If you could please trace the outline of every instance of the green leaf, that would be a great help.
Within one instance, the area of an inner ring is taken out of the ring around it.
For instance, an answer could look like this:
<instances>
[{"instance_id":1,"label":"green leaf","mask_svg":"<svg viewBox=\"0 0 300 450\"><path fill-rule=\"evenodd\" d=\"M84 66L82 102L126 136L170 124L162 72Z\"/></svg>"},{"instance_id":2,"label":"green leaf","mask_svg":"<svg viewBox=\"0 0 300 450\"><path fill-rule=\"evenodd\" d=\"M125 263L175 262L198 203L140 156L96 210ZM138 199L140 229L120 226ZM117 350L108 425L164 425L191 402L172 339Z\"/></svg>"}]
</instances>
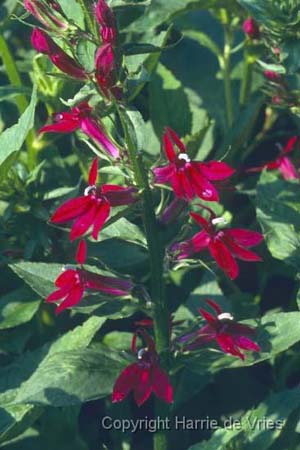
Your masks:
<instances>
[{"instance_id":1,"label":"green leaf","mask_svg":"<svg viewBox=\"0 0 300 450\"><path fill-rule=\"evenodd\" d=\"M49 356L45 362L38 367L29 380L22 384L15 401L17 403L30 403L57 406L75 405L87 401L98 399L109 395L112 391L114 382L128 362L118 355L110 351L108 355L107 349L101 350L85 349L73 351L56 353Z\"/></svg>"},{"instance_id":2,"label":"green leaf","mask_svg":"<svg viewBox=\"0 0 300 450\"><path fill-rule=\"evenodd\" d=\"M258 220L263 230L267 246L273 257L282 260L291 265L299 269L300 259L300 237L299 233L300 225L300 214L299 187L298 183L289 182L278 178L276 175L270 172L264 172L261 176L257 188L256 207Z\"/></svg>"},{"instance_id":3,"label":"green leaf","mask_svg":"<svg viewBox=\"0 0 300 450\"><path fill-rule=\"evenodd\" d=\"M22 433L34 423L41 414L43 409L34 405L24 404L18 405L10 405L4 408L0 408L0 443L14 438Z\"/></svg>"},{"instance_id":4,"label":"green leaf","mask_svg":"<svg viewBox=\"0 0 300 450\"><path fill-rule=\"evenodd\" d=\"M80 40L76 49L76 54L79 62L88 72L92 72L94 70L95 66L95 55L97 48L97 46L93 43L85 39L86 40Z\"/></svg>"},{"instance_id":5,"label":"green leaf","mask_svg":"<svg viewBox=\"0 0 300 450\"><path fill-rule=\"evenodd\" d=\"M0 86L0 101L8 100L22 94L30 95L31 94L31 90L28 88L24 86L25 87L20 87L9 85L5 86Z\"/></svg>"},{"instance_id":6,"label":"green leaf","mask_svg":"<svg viewBox=\"0 0 300 450\"><path fill-rule=\"evenodd\" d=\"M222 58L222 53L218 45L206 34L202 32L191 30L187 30L183 32L183 35L188 38L195 40L201 45L209 49L218 59Z\"/></svg>"},{"instance_id":7,"label":"green leaf","mask_svg":"<svg viewBox=\"0 0 300 450\"><path fill-rule=\"evenodd\" d=\"M40 300L36 299L36 294L34 294L29 290L25 288L20 288L0 298L0 330L12 328L24 323L30 321L38 309L40 304Z\"/></svg>"},{"instance_id":8,"label":"green leaf","mask_svg":"<svg viewBox=\"0 0 300 450\"><path fill-rule=\"evenodd\" d=\"M73 1L67 0L56 0L58 1L67 17L76 23L76 25L80 27L80 28L84 28L84 14L81 7L80 6L79 2L74 0Z\"/></svg>"},{"instance_id":9,"label":"green leaf","mask_svg":"<svg viewBox=\"0 0 300 450\"><path fill-rule=\"evenodd\" d=\"M124 218L120 218L120 219L108 226L104 228L99 236L98 241L102 241L113 238L117 239L121 239L128 242L136 243L140 245L146 246L147 241L143 233L138 226L133 224Z\"/></svg>"},{"instance_id":10,"label":"green leaf","mask_svg":"<svg viewBox=\"0 0 300 450\"><path fill-rule=\"evenodd\" d=\"M34 117L35 109L37 101L37 96L36 87L34 87L31 100L29 105L18 121L18 123L7 129L0 135L0 176L4 176L5 174L13 163L26 138L28 133L33 126L34 122Z\"/></svg>"},{"instance_id":11,"label":"green leaf","mask_svg":"<svg viewBox=\"0 0 300 450\"><path fill-rule=\"evenodd\" d=\"M234 426L226 428L219 429L213 433L212 437L207 441L189 447L189 450L224 450L230 442L239 435L242 435L237 448L243 448L243 450L267 450L281 433L287 419L300 405L300 390L297 388L273 394L268 397L255 409L244 414L238 421L239 426Z\"/></svg>"},{"instance_id":12,"label":"green leaf","mask_svg":"<svg viewBox=\"0 0 300 450\"><path fill-rule=\"evenodd\" d=\"M8 405L15 404L15 399L20 389L25 381L30 379L34 374L37 367L42 368L47 362L50 357L61 352L67 352L75 350L85 349L90 343L96 333L106 321L106 317L91 317L81 325L56 340L32 352L28 352L15 360L15 362L3 368L0 373L0 406L5 407Z\"/></svg>"},{"instance_id":13,"label":"green leaf","mask_svg":"<svg viewBox=\"0 0 300 450\"><path fill-rule=\"evenodd\" d=\"M192 128L192 117L187 96L180 81L175 78L171 71L161 64L159 64L156 73L151 82L149 88L150 117L155 131L158 137L162 137L161 136L165 127L169 126L175 130L180 136L184 136L190 133Z\"/></svg>"}]
</instances>

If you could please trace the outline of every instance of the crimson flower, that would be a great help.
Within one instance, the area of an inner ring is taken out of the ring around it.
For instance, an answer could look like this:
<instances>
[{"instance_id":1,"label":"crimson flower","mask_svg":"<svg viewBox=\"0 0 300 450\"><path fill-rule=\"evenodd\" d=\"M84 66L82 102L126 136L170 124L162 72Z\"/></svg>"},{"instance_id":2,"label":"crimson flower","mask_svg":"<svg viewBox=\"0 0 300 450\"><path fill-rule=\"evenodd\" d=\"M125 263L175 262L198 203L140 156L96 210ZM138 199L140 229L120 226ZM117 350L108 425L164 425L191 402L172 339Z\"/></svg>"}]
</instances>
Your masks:
<instances>
[{"instance_id":1,"label":"crimson flower","mask_svg":"<svg viewBox=\"0 0 300 450\"><path fill-rule=\"evenodd\" d=\"M119 158L119 150L110 140L106 135L102 127L92 115L92 109L85 101L70 110L70 112L62 112L54 114L54 124L46 125L40 129L40 133L52 132L65 133L70 133L79 129L103 148L112 158Z\"/></svg>"},{"instance_id":2,"label":"crimson flower","mask_svg":"<svg viewBox=\"0 0 300 450\"><path fill-rule=\"evenodd\" d=\"M260 32L258 24L255 21L252 17L250 17L246 19L243 24L243 30L247 36L249 36L250 39L259 39L260 37Z\"/></svg>"},{"instance_id":3,"label":"crimson flower","mask_svg":"<svg viewBox=\"0 0 300 450\"><path fill-rule=\"evenodd\" d=\"M31 38L31 42L33 47L39 52L47 55L55 66L59 68L63 72L73 77L78 79L83 80L87 79L87 74L84 68L58 46L47 33L42 30L38 28L35 28L32 33Z\"/></svg>"},{"instance_id":4,"label":"crimson flower","mask_svg":"<svg viewBox=\"0 0 300 450\"><path fill-rule=\"evenodd\" d=\"M133 391L135 401L139 407L148 400L152 392L159 398L167 403L173 403L173 389L170 383L168 376L165 371L160 368L158 355L155 349L155 344L153 340L145 330L141 329L134 334L132 341L132 351L137 357L137 361L124 369L116 381L113 389L112 398L113 403L122 401ZM142 337L147 346L137 351L136 344L136 339L138 334Z\"/></svg>"},{"instance_id":5,"label":"crimson flower","mask_svg":"<svg viewBox=\"0 0 300 450\"><path fill-rule=\"evenodd\" d=\"M111 44L107 43L98 49L95 60L96 70L96 78L99 85L104 94L104 95L108 97L110 89L115 85L116 81L116 67L115 56L113 48Z\"/></svg>"},{"instance_id":6,"label":"crimson flower","mask_svg":"<svg viewBox=\"0 0 300 450\"><path fill-rule=\"evenodd\" d=\"M58 15L57 12L61 13L60 5L56 2L45 4L43 0L24 0L24 6L26 10L30 13L46 27L50 29L57 30L66 30L68 27L68 25L61 14Z\"/></svg>"},{"instance_id":7,"label":"crimson flower","mask_svg":"<svg viewBox=\"0 0 300 450\"><path fill-rule=\"evenodd\" d=\"M58 224L74 221L70 234L70 240L72 241L82 236L92 227L92 238L97 239L100 231L109 217L111 208L117 206L127 205L136 201L136 189L133 187L123 187L115 185L108 185L96 186L98 165L97 159L94 159L90 169L89 178L89 185L85 190L84 196L77 197L69 200L62 204L56 211L51 218L51 222Z\"/></svg>"},{"instance_id":8,"label":"crimson flower","mask_svg":"<svg viewBox=\"0 0 300 450\"><path fill-rule=\"evenodd\" d=\"M207 248L218 265L230 279L234 279L239 275L239 270L236 259L250 262L261 261L261 258L256 254L247 248L258 245L263 239L263 235L261 233L240 228L223 229L217 230L215 225L224 223L224 219L215 217L214 212L210 210L211 215L209 220L205 219L197 213L191 212L190 215L204 230L196 234L189 240L174 244L170 250L178 252L177 259L183 259L191 257L195 254L200 252Z\"/></svg>"},{"instance_id":9,"label":"crimson flower","mask_svg":"<svg viewBox=\"0 0 300 450\"><path fill-rule=\"evenodd\" d=\"M101 29L101 35L103 43L109 43L114 44L116 40L117 35L117 31L115 17L113 11L107 4L105 0L99 0L95 8L96 19L100 25Z\"/></svg>"},{"instance_id":10,"label":"crimson flower","mask_svg":"<svg viewBox=\"0 0 300 450\"><path fill-rule=\"evenodd\" d=\"M98 291L113 296L128 296L134 284L129 280L114 277L104 276L85 270L82 266L84 264L86 257L86 245L85 241L80 241L77 252L76 259L77 263L81 265L81 268L68 268L56 279L55 284L58 289L52 293L47 297L46 302L50 303L62 300L60 304L56 309L57 314L68 308L75 306L80 302L86 290Z\"/></svg>"},{"instance_id":11,"label":"crimson flower","mask_svg":"<svg viewBox=\"0 0 300 450\"><path fill-rule=\"evenodd\" d=\"M245 355L240 351L242 350L259 352L260 348L258 344L253 341L250 337L255 334L255 330L249 326L236 322L230 313L224 313L218 304L212 300L207 300L207 303L214 309L215 315L214 315L201 308L198 310L207 323L198 330L180 338L179 342L184 344L184 350L194 350L212 341L216 341L223 352L236 356L243 360L245 359Z\"/></svg>"},{"instance_id":12,"label":"crimson flower","mask_svg":"<svg viewBox=\"0 0 300 450\"><path fill-rule=\"evenodd\" d=\"M274 71L270 70L265 70L264 73L265 78L272 82L276 83L280 82L282 78L280 74Z\"/></svg>"},{"instance_id":13,"label":"crimson flower","mask_svg":"<svg viewBox=\"0 0 300 450\"><path fill-rule=\"evenodd\" d=\"M192 161L189 157L185 146L178 136L169 126L164 132L163 141L163 145L169 164L162 167L158 167L153 170L155 177L155 182L161 184L170 184L177 197L190 200L197 196L207 201L219 201L219 196L218 192L214 184L215 181L223 180L230 177L234 173L233 169L223 162L211 161L207 163ZM176 153L174 146L180 151Z\"/></svg>"},{"instance_id":14,"label":"crimson flower","mask_svg":"<svg viewBox=\"0 0 300 450\"><path fill-rule=\"evenodd\" d=\"M259 172L265 169L272 170L278 169L285 180L294 179L300 178L299 177L298 173L294 165L290 159L287 155L293 151L296 144L299 138L296 136L292 136L288 141L285 147L282 148L278 143L278 145L280 152L279 156L274 160L270 162L260 166L247 169L247 172Z\"/></svg>"}]
</instances>

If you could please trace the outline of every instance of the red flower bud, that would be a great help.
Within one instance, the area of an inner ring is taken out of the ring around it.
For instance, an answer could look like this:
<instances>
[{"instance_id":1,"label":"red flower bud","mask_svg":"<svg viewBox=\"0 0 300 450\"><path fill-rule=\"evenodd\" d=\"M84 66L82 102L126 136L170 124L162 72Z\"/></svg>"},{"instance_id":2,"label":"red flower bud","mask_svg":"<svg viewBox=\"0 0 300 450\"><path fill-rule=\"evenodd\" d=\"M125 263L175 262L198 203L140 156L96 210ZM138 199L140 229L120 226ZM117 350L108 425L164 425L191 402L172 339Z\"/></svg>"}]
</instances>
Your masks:
<instances>
[{"instance_id":1,"label":"red flower bud","mask_svg":"<svg viewBox=\"0 0 300 450\"><path fill-rule=\"evenodd\" d=\"M107 96L109 90L113 87L116 82L116 70L115 55L111 44L105 44L104 46L100 47L96 54L95 64L96 66L96 77L99 85L103 92Z\"/></svg>"},{"instance_id":2,"label":"red flower bud","mask_svg":"<svg viewBox=\"0 0 300 450\"><path fill-rule=\"evenodd\" d=\"M114 43L116 39L117 33L115 18L113 11L107 4L105 0L99 0L95 8L96 19L101 27L101 36L104 43Z\"/></svg>"},{"instance_id":3,"label":"red flower bud","mask_svg":"<svg viewBox=\"0 0 300 450\"><path fill-rule=\"evenodd\" d=\"M83 67L80 65L72 58L59 47L52 39L49 35L39 28L35 28L32 33L31 38L31 42L33 47L39 52L48 55L53 64L57 67L63 72L75 78L83 80L87 78L87 75Z\"/></svg>"},{"instance_id":4,"label":"red flower bud","mask_svg":"<svg viewBox=\"0 0 300 450\"><path fill-rule=\"evenodd\" d=\"M46 4L41 0L24 0L24 5L25 9L29 12L46 27L55 31L58 29L60 30L64 30L68 28L68 23L64 19L62 15L63 13L59 4L54 1L50 1Z\"/></svg>"},{"instance_id":5,"label":"red flower bud","mask_svg":"<svg viewBox=\"0 0 300 450\"><path fill-rule=\"evenodd\" d=\"M260 37L260 32L258 24L256 23L252 17L250 17L244 21L243 26L244 33L248 35L250 39L259 39Z\"/></svg>"},{"instance_id":6,"label":"red flower bud","mask_svg":"<svg viewBox=\"0 0 300 450\"><path fill-rule=\"evenodd\" d=\"M264 72L264 76L270 81L275 82L279 82L281 79L281 75L276 72L275 72L271 70L267 70L265 71Z\"/></svg>"}]
</instances>

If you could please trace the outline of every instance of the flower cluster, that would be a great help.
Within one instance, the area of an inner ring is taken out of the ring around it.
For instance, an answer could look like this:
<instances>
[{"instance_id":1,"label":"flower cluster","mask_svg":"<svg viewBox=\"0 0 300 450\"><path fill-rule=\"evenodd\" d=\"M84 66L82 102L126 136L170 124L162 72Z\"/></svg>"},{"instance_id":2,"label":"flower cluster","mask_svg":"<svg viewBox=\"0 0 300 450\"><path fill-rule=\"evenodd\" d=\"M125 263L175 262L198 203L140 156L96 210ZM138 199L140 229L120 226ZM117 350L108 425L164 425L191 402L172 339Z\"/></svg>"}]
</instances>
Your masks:
<instances>
[{"instance_id":1,"label":"flower cluster","mask_svg":"<svg viewBox=\"0 0 300 450\"><path fill-rule=\"evenodd\" d=\"M138 183L138 176L125 185L109 184L98 184L98 158L93 159L90 167L87 185L81 195L69 199L59 206L49 220L55 225L70 224L69 238L71 242L80 239L76 256L76 266L66 266L55 281L56 290L47 297L46 302L57 303L56 314L79 304L85 293L92 292L112 296L130 296L135 286L130 279L100 273L86 266L87 254L86 236L90 234L95 241L110 218L113 208L135 204L146 190L148 195L154 186L164 186L172 190L172 199L161 211L158 220L159 225L166 227L193 206L195 199L205 202L219 202L222 189L236 171L224 162L213 160L205 162L194 160L184 143L173 129L166 127L163 136L163 146L166 163L152 168L152 184L141 169L140 177L146 182ZM76 28L75 24L69 24L62 9L55 1L37 0L24 0L25 7L46 29L34 28L31 38L33 47L39 52L46 55L60 71L82 82L91 82L96 85L105 103L113 107L120 98L123 89L118 84L118 40L116 19L113 11L104 0L99 0L92 11L97 28L94 36ZM173 243L169 249L175 261L193 257L206 249L217 265L231 280L240 275L237 260L252 262L262 260L259 256L249 249L259 244L263 238L259 232L238 228L225 227L224 218L217 217L211 208L200 204L204 214L210 213L208 218L190 210L189 216L203 229L187 240ZM168 403L173 402L173 390L167 374L160 365L160 360L153 338L144 328L153 325L150 319L139 321L139 328L132 338L132 351L136 358L135 362L126 367L115 382L112 397L113 402L122 401L132 390L137 406L142 405L150 396L152 392L160 399ZM47 124L40 129L40 133L71 133L79 130L94 142L115 165L125 163L129 181L135 169L131 155L128 160L105 130L89 97L87 101L81 101L69 110L55 113L51 124ZM244 360L243 350L259 351L258 345L250 339L253 331L250 327L234 322L232 316L223 312L215 302L209 300L208 304L214 309L216 317L201 308L200 312L208 323L197 331L178 339L185 350L193 350L204 344L216 340L223 351ZM74 40L81 34L93 43L98 42L95 52L94 71L89 71L78 61L72 39L65 39L71 27ZM287 146L278 160L268 164L267 168L279 168L284 174L293 173L287 155L296 143L294 139ZM243 26L250 39L259 39L259 27L249 19ZM178 324L171 317L168 325L170 340L174 326ZM136 343L139 336L146 345L138 351ZM262 169L253 167L252 172Z\"/></svg>"},{"instance_id":2,"label":"flower cluster","mask_svg":"<svg viewBox=\"0 0 300 450\"><path fill-rule=\"evenodd\" d=\"M77 59L75 53L74 48L70 47L70 54L64 51L52 38L48 33L52 31L56 31L60 40L64 39L63 38L62 32L71 32L80 35L82 34L82 30L74 28L74 24L68 24L67 20L60 6L57 2L46 2L43 0L24 0L24 6L40 23L46 27L47 31L40 28L34 28L31 37L31 42L34 49L40 53L47 55L51 61L59 70L73 78L83 81L90 79L97 82L104 96L109 98L111 94L119 98L120 94L120 88L116 86L117 80L117 63L114 48L117 36L117 29L113 11L108 6L104 0L99 0L95 8L95 16L100 26L99 34L103 44L98 48L95 54L95 70L91 73L84 68Z\"/></svg>"}]
</instances>

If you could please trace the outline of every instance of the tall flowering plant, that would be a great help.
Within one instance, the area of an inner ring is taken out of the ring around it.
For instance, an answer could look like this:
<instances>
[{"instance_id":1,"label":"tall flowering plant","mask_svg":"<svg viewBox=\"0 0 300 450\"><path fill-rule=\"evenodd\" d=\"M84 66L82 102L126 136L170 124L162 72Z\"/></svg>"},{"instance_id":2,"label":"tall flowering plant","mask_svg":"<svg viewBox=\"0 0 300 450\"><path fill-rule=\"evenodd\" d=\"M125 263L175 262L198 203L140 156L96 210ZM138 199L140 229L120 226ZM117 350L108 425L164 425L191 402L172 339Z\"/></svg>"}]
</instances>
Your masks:
<instances>
[{"instance_id":1,"label":"tall flowering plant","mask_svg":"<svg viewBox=\"0 0 300 450\"><path fill-rule=\"evenodd\" d=\"M87 412L82 408L80 415L88 417L90 401L106 398L101 404L109 413L110 419L123 408L132 416L144 413L172 424L179 408L204 389L211 387L220 370L238 368L249 377L246 367L267 360L273 364L277 354L300 342L299 313L284 310L259 319L259 303L269 288L267 262L273 276L279 268L269 260L284 258L298 269L298 207L295 200L299 178L297 163L299 133L295 130L277 134L282 144L273 141L270 150L279 149L275 156L254 153L268 142L272 128L277 124L279 103L294 108L295 91L289 86L282 69L262 60L265 49L271 47L278 66L283 64L285 47L259 15L255 17L238 2L230 1L228 9L214 1L206 7L224 30L224 50L200 31L182 29L182 35L210 49L219 63L218 83L222 86L222 97L212 110L203 111L213 92L203 92L203 99L170 70L171 64L163 66L159 56L177 45L178 33L166 25L181 13L197 6L192 2L177 6L172 0L167 8L150 2L76 1L25 0L19 19L30 24L30 56L34 55L31 76L35 86L30 105L22 88L17 66L10 71L6 53L3 59L11 80L16 83L14 95L21 115L15 134L8 130L4 144L3 168L15 174L15 190L25 186L25 195L17 192L22 202L4 213L11 218L11 209L25 215L4 253L12 268L45 301L41 304L28 301L22 325L36 314L41 344L48 332L52 336L56 327L65 334L38 350L31 334L25 344L33 352L16 364L18 392L8 389L7 411L13 411L16 430L23 429L23 418L35 424L44 406L69 407L86 402ZM168 426L156 429L152 437L154 450L179 448ZM236 99L232 88L235 80L232 66L235 52L240 55L240 98ZM112 433L102 445L115 441L114 448L128 448L128 442L122 441ZM16 145L25 143L27 153L16 163L19 148L11 147L12 136ZM3 309L4 328L19 320L17 308L14 319ZM26 227L28 210L37 235L32 237ZM32 126L36 107L37 133L27 132ZM34 362L34 369L18 370L30 360ZM287 331L286 341L282 342L282 329ZM23 408L20 414L13 409L18 405ZM15 242L26 247L24 254ZM47 189L49 179L55 188ZM33 192L38 184L42 192Z\"/></svg>"}]
</instances>

